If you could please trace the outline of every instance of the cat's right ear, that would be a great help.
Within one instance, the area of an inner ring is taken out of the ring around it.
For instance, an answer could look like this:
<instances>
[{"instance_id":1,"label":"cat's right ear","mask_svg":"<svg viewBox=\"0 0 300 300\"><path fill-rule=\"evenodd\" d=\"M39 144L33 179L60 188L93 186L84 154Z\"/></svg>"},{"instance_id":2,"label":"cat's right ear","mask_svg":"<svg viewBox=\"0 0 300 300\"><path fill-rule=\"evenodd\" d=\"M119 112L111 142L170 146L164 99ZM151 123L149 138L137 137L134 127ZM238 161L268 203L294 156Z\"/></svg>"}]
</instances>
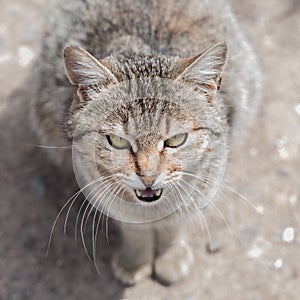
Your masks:
<instances>
[{"instance_id":1,"label":"cat's right ear","mask_svg":"<svg viewBox=\"0 0 300 300\"><path fill-rule=\"evenodd\" d=\"M64 61L66 73L69 80L72 85L77 86L85 86L97 84L104 85L111 83L117 83L118 81L111 71L102 63L86 51L79 47L73 46L69 46L64 49Z\"/></svg>"},{"instance_id":2,"label":"cat's right ear","mask_svg":"<svg viewBox=\"0 0 300 300\"><path fill-rule=\"evenodd\" d=\"M224 43L219 43L212 47L206 50L200 54L191 58L182 60L177 67L179 70L179 75L176 79L177 81L180 80L193 83L199 86L204 91L208 93L212 92L216 92L220 87L222 77L227 61L228 53L228 49L226 43L222 42Z\"/></svg>"}]
</instances>

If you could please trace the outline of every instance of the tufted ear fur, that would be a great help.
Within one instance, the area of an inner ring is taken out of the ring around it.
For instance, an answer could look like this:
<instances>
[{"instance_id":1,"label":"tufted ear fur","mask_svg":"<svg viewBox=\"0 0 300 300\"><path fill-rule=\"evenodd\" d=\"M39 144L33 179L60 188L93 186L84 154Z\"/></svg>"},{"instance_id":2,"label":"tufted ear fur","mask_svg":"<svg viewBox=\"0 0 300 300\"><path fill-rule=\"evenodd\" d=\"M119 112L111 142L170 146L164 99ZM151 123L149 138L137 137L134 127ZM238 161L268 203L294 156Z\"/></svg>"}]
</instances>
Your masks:
<instances>
[{"instance_id":1,"label":"tufted ear fur","mask_svg":"<svg viewBox=\"0 0 300 300\"><path fill-rule=\"evenodd\" d=\"M100 84L105 85L111 83L117 83L118 81L109 68L86 51L79 47L69 46L64 49L64 61L66 73L69 80L72 85L79 86L86 86L96 84Z\"/></svg>"},{"instance_id":2,"label":"tufted ear fur","mask_svg":"<svg viewBox=\"0 0 300 300\"><path fill-rule=\"evenodd\" d=\"M218 90L220 87L222 75L226 65L228 54L228 49L226 43L219 43L214 46L206 50L202 53L198 55L180 62L181 66L177 68L182 71L180 73L175 80L183 80L189 82L195 83L205 91L207 92L214 91Z\"/></svg>"}]
</instances>

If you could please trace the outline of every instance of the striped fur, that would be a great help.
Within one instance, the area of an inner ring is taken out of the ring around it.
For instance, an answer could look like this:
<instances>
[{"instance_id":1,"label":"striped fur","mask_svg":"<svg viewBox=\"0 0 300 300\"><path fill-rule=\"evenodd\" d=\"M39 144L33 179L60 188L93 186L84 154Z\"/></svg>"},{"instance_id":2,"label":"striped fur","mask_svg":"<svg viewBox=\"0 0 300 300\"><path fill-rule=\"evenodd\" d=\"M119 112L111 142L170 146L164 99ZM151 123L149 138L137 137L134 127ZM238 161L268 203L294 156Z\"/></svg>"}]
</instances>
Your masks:
<instances>
[{"instance_id":1,"label":"striped fur","mask_svg":"<svg viewBox=\"0 0 300 300\"><path fill-rule=\"evenodd\" d=\"M44 43L36 68L38 87L32 100L31 119L35 131L43 144L59 146L73 145L73 163L80 186L88 185L99 176L106 177L96 191L91 184L88 199L96 209L112 217L132 224L122 224L123 243L120 251L114 257L113 266L116 277L126 284L132 284L150 274L153 266L157 277L167 283L177 282L185 276L192 263L191 252L183 241L184 237L180 232L182 218L188 217L210 202L219 187L226 162L226 152L240 141L252 122L256 112L259 98L260 72L253 53L226 1L194 0L139 1L127 0L73 0L54 2L46 28ZM163 189L163 193L157 204L146 205L139 202L135 190L146 188L146 178L154 181L153 189ZM108 136L113 134L129 142L131 149L117 150L110 146ZM53 162L71 169L71 153L51 153ZM188 133L184 144L177 148L165 147L167 139L182 133ZM166 253L180 266L166 264Z\"/></svg>"}]
</instances>

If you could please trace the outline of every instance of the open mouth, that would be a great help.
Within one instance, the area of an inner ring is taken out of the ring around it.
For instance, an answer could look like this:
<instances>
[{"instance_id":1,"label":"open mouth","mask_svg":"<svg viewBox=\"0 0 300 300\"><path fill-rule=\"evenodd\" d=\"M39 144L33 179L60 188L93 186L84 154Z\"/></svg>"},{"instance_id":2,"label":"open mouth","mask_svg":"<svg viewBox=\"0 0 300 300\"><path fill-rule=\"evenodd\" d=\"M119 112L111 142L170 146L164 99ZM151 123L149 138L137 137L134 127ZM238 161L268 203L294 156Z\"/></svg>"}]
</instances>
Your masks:
<instances>
[{"instance_id":1,"label":"open mouth","mask_svg":"<svg viewBox=\"0 0 300 300\"><path fill-rule=\"evenodd\" d=\"M158 189L154 190L150 188L147 188L143 190L134 190L136 195L139 200L147 202L152 202L157 200L161 197L163 189Z\"/></svg>"}]
</instances>

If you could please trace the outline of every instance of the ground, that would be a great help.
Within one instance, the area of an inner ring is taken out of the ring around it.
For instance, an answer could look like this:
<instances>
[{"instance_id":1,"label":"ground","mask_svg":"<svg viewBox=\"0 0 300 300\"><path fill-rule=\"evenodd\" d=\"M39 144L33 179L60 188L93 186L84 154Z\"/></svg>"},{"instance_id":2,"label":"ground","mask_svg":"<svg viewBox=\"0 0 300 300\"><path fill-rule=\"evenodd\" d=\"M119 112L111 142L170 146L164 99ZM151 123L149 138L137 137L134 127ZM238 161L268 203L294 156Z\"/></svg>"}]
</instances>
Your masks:
<instances>
[{"instance_id":1,"label":"ground","mask_svg":"<svg viewBox=\"0 0 300 300\"><path fill-rule=\"evenodd\" d=\"M198 299L299 299L300 291L300 229L300 171L300 86L299 82L300 58L300 7L298 0L239 1L232 0L234 9L238 14L245 31L257 52L264 73L262 105L256 125L247 142L235 156L235 160L228 165L228 175L226 180L240 195L225 188L217 206L224 216L226 223L214 208L207 212L206 217L212 242L211 250L208 246L210 238L206 231L202 238L201 227L196 224L192 246L197 257L192 272L184 282L170 287L162 286L150 278L133 287L124 287L114 280L109 264L112 250L116 245L113 232L107 244L105 232L101 233L98 249L98 260L100 275L86 256L82 243L75 240L73 227L75 223L76 211L71 213L66 235L63 234L64 214L59 218L54 232L49 254L45 257L50 230L58 211L58 202L66 200L72 193L72 188L67 185L68 179L45 160L45 150L33 146L36 142L26 121L28 112L28 99L24 96L30 88L29 78L39 47L43 21L41 10L46 0L0 0L0 192L0 300L101 299L107 300L124 299ZM87 236L87 248L91 244Z\"/></svg>"}]
</instances>

